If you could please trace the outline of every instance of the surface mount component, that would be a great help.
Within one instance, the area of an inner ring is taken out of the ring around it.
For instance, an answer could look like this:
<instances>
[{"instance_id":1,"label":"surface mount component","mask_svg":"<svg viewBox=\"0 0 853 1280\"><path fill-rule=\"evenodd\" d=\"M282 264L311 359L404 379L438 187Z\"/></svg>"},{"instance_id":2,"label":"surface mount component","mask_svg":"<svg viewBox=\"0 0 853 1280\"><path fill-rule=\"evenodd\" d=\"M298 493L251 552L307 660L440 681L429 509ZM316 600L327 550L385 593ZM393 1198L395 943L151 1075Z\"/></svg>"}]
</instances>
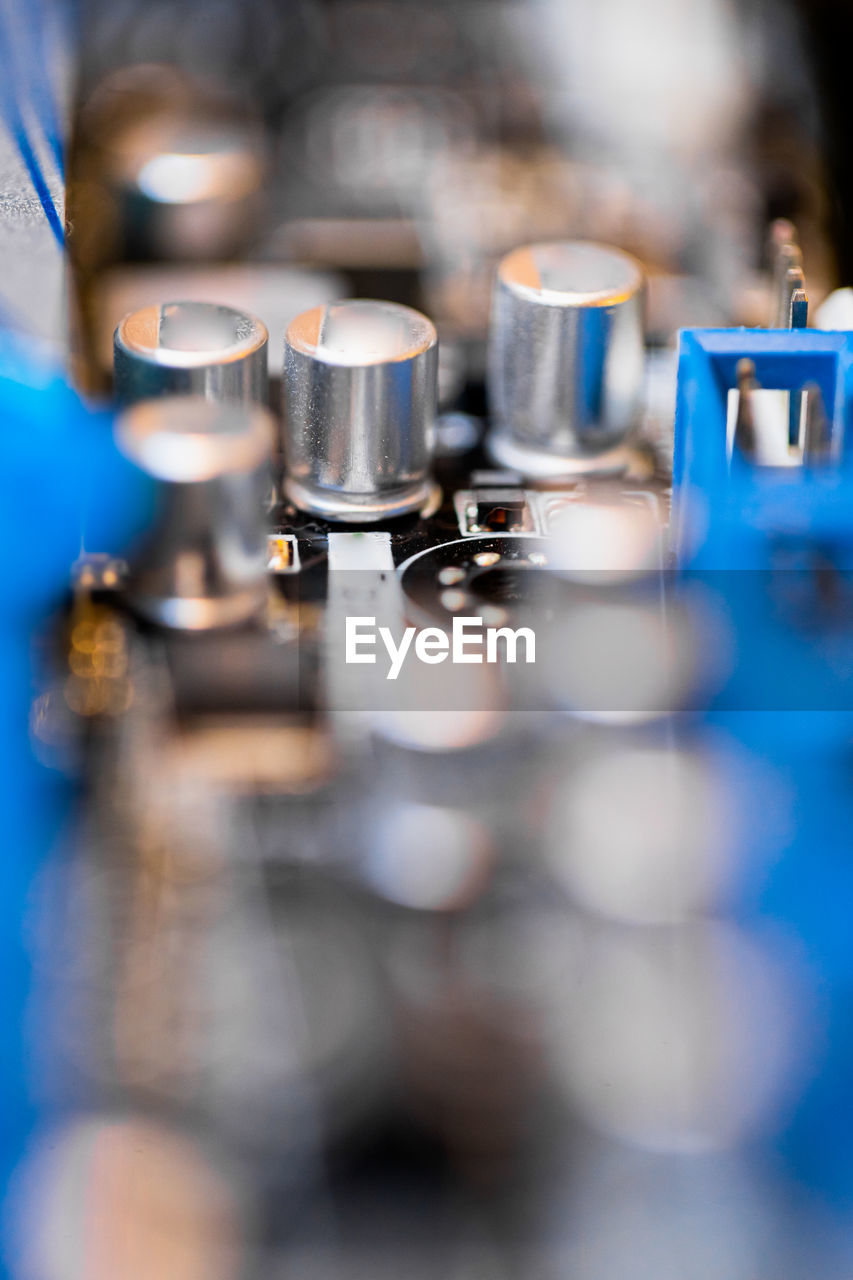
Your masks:
<instances>
[{"instance_id":1,"label":"surface mount component","mask_svg":"<svg viewBox=\"0 0 853 1280\"><path fill-rule=\"evenodd\" d=\"M126 404L155 396L179 393L200 394L211 400L255 401L266 405L268 397L268 331L262 322L247 313L214 303L186 301L147 306L127 316L119 323L114 336L115 390L120 402Z\"/></svg>"},{"instance_id":2,"label":"surface mount component","mask_svg":"<svg viewBox=\"0 0 853 1280\"><path fill-rule=\"evenodd\" d=\"M428 470L433 449L437 383L437 334L432 322L414 309L385 302L353 300L315 308L297 317L286 330L284 361L284 450L286 466L285 492L298 507L335 521L371 523L424 508L434 493Z\"/></svg>"},{"instance_id":3,"label":"surface mount component","mask_svg":"<svg viewBox=\"0 0 853 1280\"><path fill-rule=\"evenodd\" d=\"M638 262L620 250L585 242L555 242L523 247L508 254L499 265L494 288L489 353L488 389L495 425L488 444L495 460L532 478L555 478L612 467L612 453L636 424L641 404L644 361L643 312L644 274Z\"/></svg>"},{"instance_id":4,"label":"surface mount component","mask_svg":"<svg viewBox=\"0 0 853 1280\"><path fill-rule=\"evenodd\" d=\"M269 494L273 418L259 405L217 404L196 396L175 396L142 402L125 410L116 423L117 442L124 454L160 484L160 509L149 541L132 561L128 583L128 601L139 614L163 626L188 630L203 630L242 622L262 606L266 597L267 535L264 506Z\"/></svg>"},{"instance_id":5,"label":"surface mount component","mask_svg":"<svg viewBox=\"0 0 853 1280\"><path fill-rule=\"evenodd\" d=\"M534 526L533 518L525 492L521 489L484 489L473 492L464 509L466 533L518 533L531 532Z\"/></svg>"}]
</instances>

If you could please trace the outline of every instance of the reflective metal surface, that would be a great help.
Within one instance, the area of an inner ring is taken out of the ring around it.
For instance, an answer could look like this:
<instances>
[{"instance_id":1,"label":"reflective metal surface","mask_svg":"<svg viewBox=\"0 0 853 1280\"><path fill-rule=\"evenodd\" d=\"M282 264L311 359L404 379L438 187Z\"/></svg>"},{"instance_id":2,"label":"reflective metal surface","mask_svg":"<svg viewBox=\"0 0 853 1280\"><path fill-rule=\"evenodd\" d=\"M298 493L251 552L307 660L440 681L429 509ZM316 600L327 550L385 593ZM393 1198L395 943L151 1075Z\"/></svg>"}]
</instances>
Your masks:
<instances>
[{"instance_id":1,"label":"reflective metal surface","mask_svg":"<svg viewBox=\"0 0 853 1280\"><path fill-rule=\"evenodd\" d=\"M201 82L166 65L120 68L99 86L86 106L86 127L92 130L103 155L102 187L116 218L116 230L123 254L144 260L200 261L227 259L244 251L252 236L262 204L266 163L263 136L253 110L210 81Z\"/></svg>"},{"instance_id":2,"label":"reflective metal surface","mask_svg":"<svg viewBox=\"0 0 853 1280\"><path fill-rule=\"evenodd\" d=\"M218 304L189 301L148 306L125 317L116 329L114 340L115 390L120 402L126 404L155 396L179 393L200 394L211 400L229 400L267 402L268 333L264 324L252 315Z\"/></svg>"},{"instance_id":3,"label":"reflective metal surface","mask_svg":"<svg viewBox=\"0 0 853 1280\"><path fill-rule=\"evenodd\" d=\"M266 595L266 527L264 504L269 492L269 461L273 432L272 416L258 405L214 404L202 398L181 396L141 402L122 413L115 429L120 449L161 485L160 509L150 539L132 564L127 596L138 613L164 626L189 630L202 630L241 622L262 606Z\"/></svg>"},{"instance_id":4,"label":"reflective metal surface","mask_svg":"<svg viewBox=\"0 0 853 1280\"><path fill-rule=\"evenodd\" d=\"M315 512L333 520L367 522L419 509L429 502L432 492L428 472L433 446L437 380L437 334L428 318L408 307L384 302L352 300L312 309L293 321L286 332L284 364L284 449L287 472L285 482L286 495L301 509Z\"/></svg>"},{"instance_id":5,"label":"reflective metal surface","mask_svg":"<svg viewBox=\"0 0 853 1280\"><path fill-rule=\"evenodd\" d=\"M499 265L494 288L490 337L488 387L496 425L490 440L491 453L503 465L533 477L551 477L618 465L618 460L604 455L622 442L636 424L643 380L643 271L638 262L622 251L591 243L557 242L523 247L507 255Z\"/></svg>"}]
</instances>

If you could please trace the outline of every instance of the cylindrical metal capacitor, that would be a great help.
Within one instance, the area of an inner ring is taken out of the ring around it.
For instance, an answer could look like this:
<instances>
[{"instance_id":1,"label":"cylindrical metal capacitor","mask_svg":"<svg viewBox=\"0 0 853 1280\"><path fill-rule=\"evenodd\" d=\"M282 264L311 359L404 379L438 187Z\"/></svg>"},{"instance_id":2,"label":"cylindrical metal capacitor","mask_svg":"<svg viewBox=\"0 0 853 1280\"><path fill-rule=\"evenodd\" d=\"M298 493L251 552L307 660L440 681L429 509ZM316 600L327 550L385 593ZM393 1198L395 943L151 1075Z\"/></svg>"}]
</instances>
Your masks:
<instances>
[{"instance_id":1,"label":"cylindrical metal capacitor","mask_svg":"<svg viewBox=\"0 0 853 1280\"><path fill-rule=\"evenodd\" d=\"M437 390L437 334L428 318L405 306L376 301L349 300L312 309L296 318L287 329L284 359L284 418L285 492L297 506L333 521L370 523L420 509L428 502L434 487L429 480Z\"/></svg>"},{"instance_id":2,"label":"cylindrical metal capacitor","mask_svg":"<svg viewBox=\"0 0 853 1280\"><path fill-rule=\"evenodd\" d=\"M488 388L494 425L488 447L499 463L532 478L556 478L598 468L604 455L623 440L636 424L642 397L644 358L643 311L644 275L640 264L621 250L586 242L554 242L523 247L510 253L499 263L494 290L489 349Z\"/></svg>"},{"instance_id":3,"label":"cylindrical metal capacitor","mask_svg":"<svg viewBox=\"0 0 853 1280\"><path fill-rule=\"evenodd\" d=\"M123 453L159 483L160 506L151 535L131 565L127 595L136 612L164 626L188 630L204 630L242 622L263 605L266 595L267 536L265 506L269 493L273 420L270 412L255 404L214 403L197 396L174 396L141 402L125 410L116 421L116 439Z\"/></svg>"},{"instance_id":4,"label":"cylindrical metal capacitor","mask_svg":"<svg viewBox=\"0 0 853 1280\"><path fill-rule=\"evenodd\" d=\"M146 84L134 85L145 77L138 68L109 78L101 95L108 103L100 109L118 116L117 122L106 118L94 140L101 157L100 179L111 196L110 205L118 216L117 229L122 256L162 261L225 260L238 256L251 240L263 202L265 163L261 131L253 120L238 117L236 109L226 102L206 102L195 97L192 86L153 71ZM91 131L96 122L86 120Z\"/></svg>"},{"instance_id":5,"label":"cylindrical metal capacitor","mask_svg":"<svg viewBox=\"0 0 853 1280\"><path fill-rule=\"evenodd\" d=\"M212 400L255 401L265 405L268 400L268 333L262 322L250 315L225 306L204 302L173 302L149 306L128 315L118 325L114 339L115 392L120 403L126 404L160 395L198 394Z\"/></svg>"}]
</instances>

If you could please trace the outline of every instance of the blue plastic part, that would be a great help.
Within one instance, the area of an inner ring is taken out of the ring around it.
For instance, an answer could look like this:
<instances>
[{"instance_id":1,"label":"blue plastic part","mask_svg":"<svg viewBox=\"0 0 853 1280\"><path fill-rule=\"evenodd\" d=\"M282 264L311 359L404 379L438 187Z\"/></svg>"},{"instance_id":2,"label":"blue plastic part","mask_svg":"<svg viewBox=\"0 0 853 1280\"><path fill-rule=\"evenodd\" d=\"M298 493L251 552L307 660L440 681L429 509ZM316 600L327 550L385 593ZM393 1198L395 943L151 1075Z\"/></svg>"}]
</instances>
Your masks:
<instances>
[{"instance_id":1,"label":"blue plastic part","mask_svg":"<svg viewBox=\"0 0 853 1280\"><path fill-rule=\"evenodd\" d=\"M712 709L733 712L824 712L818 739L848 734L853 702L853 512L853 334L805 330L684 330L680 339L674 461L673 528L678 566L691 582L697 581L735 639L732 670L713 700ZM760 386L793 392L817 383L828 413L835 456L826 466L761 467L735 453L727 458L726 431L728 392L737 386L737 363L751 360ZM778 723L777 734L802 735L807 727L790 717Z\"/></svg>"},{"instance_id":2,"label":"blue plastic part","mask_svg":"<svg viewBox=\"0 0 853 1280\"><path fill-rule=\"evenodd\" d=\"M684 330L680 336L674 463L674 513L675 547L679 565L718 570L766 569L773 567L775 547L781 542L801 540L830 548L837 568L853 568L853 433L850 429L853 406L853 334L806 330L727 330ZM841 442L837 466L776 468L755 466L735 455L729 464L726 452L727 396L737 385L737 365L744 357L752 360L760 386L794 392L813 382L820 388L830 421L831 438Z\"/></svg>"},{"instance_id":3,"label":"blue plastic part","mask_svg":"<svg viewBox=\"0 0 853 1280\"><path fill-rule=\"evenodd\" d=\"M842 1215L853 1211L853 1115L846 1099L853 1073L853 839L853 375L853 333L740 329L684 331L680 338L673 494L675 550L683 578L703 591L726 616L732 651L731 669L704 714L705 729L734 738L747 755L773 773L789 808L789 827L751 902L741 904L744 925L760 932L768 928L794 941L811 982L814 1070L773 1143L795 1181ZM751 359L760 386L794 391L816 382L824 399L836 455L830 465L778 468L758 466L726 450L727 397L737 383L737 364ZM820 574L829 569L828 598L821 598ZM747 843L740 853L748 862L757 852Z\"/></svg>"},{"instance_id":4,"label":"blue plastic part","mask_svg":"<svg viewBox=\"0 0 853 1280\"><path fill-rule=\"evenodd\" d=\"M61 833L73 795L73 783L37 762L29 744L29 715L35 686L31 647L34 631L61 601L83 541L89 549L117 552L145 527L154 508L149 482L115 448L110 413L89 411L52 366L33 360L31 343L25 348L18 338L0 333L0 543L3 549L0 600L0 832L0 1026L4 1027L0 1062L0 1188L6 1188L36 1119L29 1088L30 1066L24 1016L30 992L31 972L23 934L33 879Z\"/></svg>"}]
</instances>

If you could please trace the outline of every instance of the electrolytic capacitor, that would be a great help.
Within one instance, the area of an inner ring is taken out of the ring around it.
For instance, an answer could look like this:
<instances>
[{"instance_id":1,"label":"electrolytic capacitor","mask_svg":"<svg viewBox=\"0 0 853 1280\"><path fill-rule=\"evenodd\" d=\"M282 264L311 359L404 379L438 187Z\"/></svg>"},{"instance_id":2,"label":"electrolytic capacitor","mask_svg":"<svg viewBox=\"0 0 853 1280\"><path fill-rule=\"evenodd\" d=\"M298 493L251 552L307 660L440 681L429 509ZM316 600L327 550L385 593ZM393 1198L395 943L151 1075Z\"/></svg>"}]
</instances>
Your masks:
<instances>
[{"instance_id":1,"label":"electrolytic capacitor","mask_svg":"<svg viewBox=\"0 0 853 1280\"><path fill-rule=\"evenodd\" d=\"M123 454L159 483L159 512L150 536L132 563L128 583L128 601L138 613L163 626L187 630L203 630L242 622L263 606L266 596L267 535L265 509L270 490L270 458L273 436L273 416L258 404L214 403L197 396L173 396L141 402L125 410L117 419L116 439Z\"/></svg>"},{"instance_id":2,"label":"electrolytic capacitor","mask_svg":"<svg viewBox=\"0 0 853 1280\"><path fill-rule=\"evenodd\" d=\"M145 307L125 317L115 330L114 345L115 391L120 403L127 404L156 396L180 393L199 394L211 400L255 401L265 405L268 400L268 331L261 321L248 314L226 306L206 302L180 301Z\"/></svg>"},{"instance_id":3,"label":"electrolytic capacitor","mask_svg":"<svg viewBox=\"0 0 853 1280\"><path fill-rule=\"evenodd\" d=\"M641 405L644 368L643 315L644 274L638 262L620 250L587 242L557 242L523 247L508 254L499 265L494 289L489 352L488 390L495 427L488 442L491 453L500 464L532 478L554 478L600 468L604 456L626 438L636 424Z\"/></svg>"},{"instance_id":4,"label":"electrolytic capacitor","mask_svg":"<svg viewBox=\"0 0 853 1280\"><path fill-rule=\"evenodd\" d=\"M117 124L107 119L95 141L102 154L101 178L118 218L118 238L124 257L166 261L223 261L240 254L251 241L262 205L266 163L260 126L228 101L204 101L189 83L153 67L146 87L134 83L147 77L136 67L132 73L118 74L107 81L101 111L120 115ZM136 99L137 114L130 114Z\"/></svg>"},{"instance_id":5,"label":"electrolytic capacitor","mask_svg":"<svg viewBox=\"0 0 853 1280\"><path fill-rule=\"evenodd\" d=\"M434 490L428 474L433 447L437 383L437 334L430 320L415 310L388 302L351 300L312 309L296 318L287 329L284 360L284 416L285 492L298 507L334 521L370 523L424 508Z\"/></svg>"}]
</instances>

